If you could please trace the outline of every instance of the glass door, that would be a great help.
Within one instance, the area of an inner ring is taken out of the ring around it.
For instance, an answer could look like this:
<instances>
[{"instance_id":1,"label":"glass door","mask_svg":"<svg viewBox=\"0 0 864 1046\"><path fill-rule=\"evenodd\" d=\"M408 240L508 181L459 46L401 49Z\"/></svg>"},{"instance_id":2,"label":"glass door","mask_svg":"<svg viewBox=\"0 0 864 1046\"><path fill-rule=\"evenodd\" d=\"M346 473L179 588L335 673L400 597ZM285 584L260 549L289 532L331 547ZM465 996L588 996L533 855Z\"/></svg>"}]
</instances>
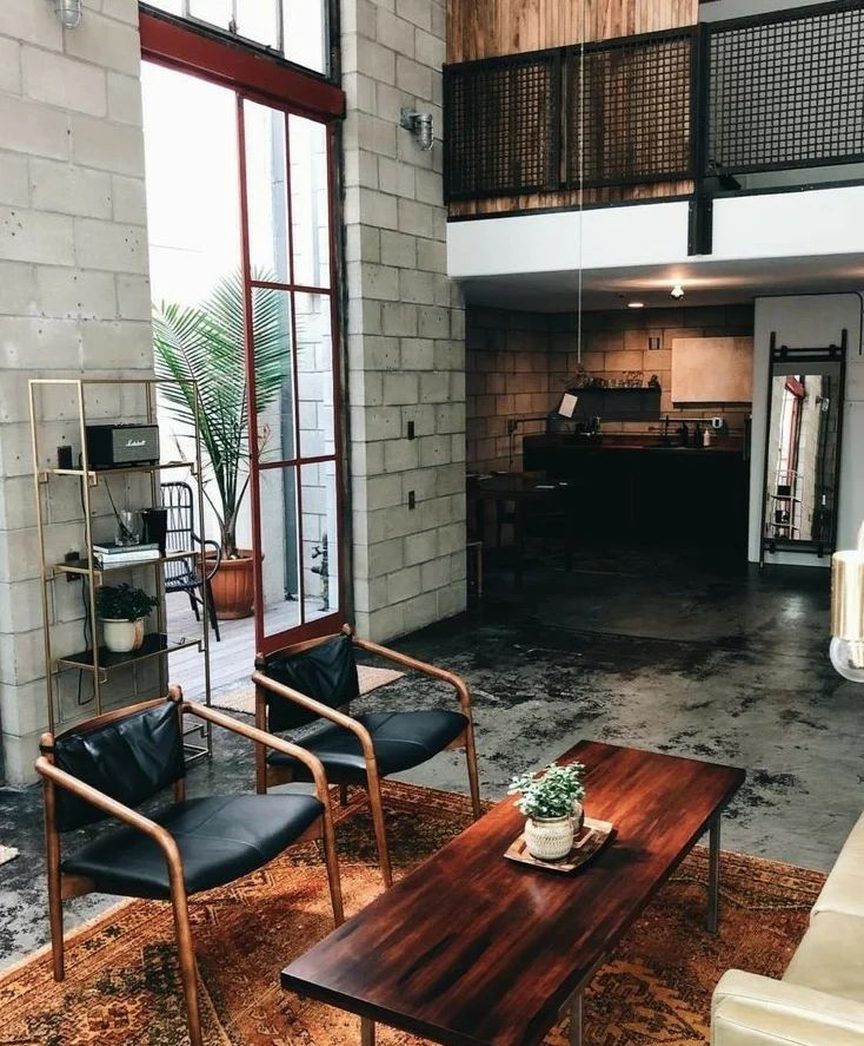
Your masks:
<instances>
[{"instance_id":1,"label":"glass door","mask_svg":"<svg viewBox=\"0 0 864 1046\"><path fill-rule=\"evenodd\" d=\"M226 448L204 462L205 491L210 505L203 522L208 538L222 538L223 560L252 556L254 588L253 612L240 633L229 619L234 657L220 657L222 644L214 644L213 659L224 662L224 689L234 684L235 665L248 677L255 653L336 629L343 619L341 506L343 496L332 197L334 155L331 122L340 112L345 97L334 86L301 84L297 73L277 65L263 72L264 58L253 65L261 84L242 79L250 70L231 48L142 15L148 220L155 321L169 349L191 369L218 358L219 366L206 369L212 393L206 402ZM225 495L225 457L240 459ZM183 435L169 426L165 437L182 443Z\"/></svg>"},{"instance_id":2,"label":"glass door","mask_svg":"<svg viewBox=\"0 0 864 1046\"><path fill-rule=\"evenodd\" d=\"M336 306L332 285L331 182L331 144L328 126L241 94L238 98L247 316L251 336L247 358L250 411L251 502L256 543L257 592L256 635L259 650L269 651L294 638L322 633L341 624L339 411L337 407Z\"/></svg>"}]
</instances>

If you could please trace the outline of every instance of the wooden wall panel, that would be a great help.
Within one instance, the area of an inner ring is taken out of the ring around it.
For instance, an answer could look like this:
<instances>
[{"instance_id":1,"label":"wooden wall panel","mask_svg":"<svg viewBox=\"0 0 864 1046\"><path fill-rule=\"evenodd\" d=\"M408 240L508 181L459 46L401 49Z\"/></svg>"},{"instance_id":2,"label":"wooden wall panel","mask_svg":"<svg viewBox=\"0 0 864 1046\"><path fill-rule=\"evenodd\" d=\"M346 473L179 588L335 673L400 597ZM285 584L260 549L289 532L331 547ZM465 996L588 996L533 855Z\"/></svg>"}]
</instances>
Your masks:
<instances>
[{"instance_id":1,"label":"wooden wall panel","mask_svg":"<svg viewBox=\"0 0 864 1046\"><path fill-rule=\"evenodd\" d=\"M657 31L695 24L698 19L698 0L448 0L447 61L451 63L575 44L581 42L583 27L586 42Z\"/></svg>"},{"instance_id":2,"label":"wooden wall panel","mask_svg":"<svg viewBox=\"0 0 864 1046\"><path fill-rule=\"evenodd\" d=\"M579 206L579 189L563 189L515 196L506 196L472 200L451 201L448 206L450 217L462 217L505 214L517 211L528 211L560 208L573 209ZM691 179L681 181L585 189L584 202L586 206L597 203L655 199L691 195L694 188Z\"/></svg>"},{"instance_id":3,"label":"wooden wall panel","mask_svg":"<svg viewBox=\"0 0 864 1046\"><path fill-rule=\"evenodd\" d=\"M699 0L448 0L447 61L451 63L572 45L581 41L583 28L586 42L689 26L698 22ZM455 217L551 208L571 208L579 205L579 190L568 189L527 195L452 202L449 206L450 216ZM585 190L584 203L663 198L693 193L691 180Z\"/></svg>"}]
</instances>

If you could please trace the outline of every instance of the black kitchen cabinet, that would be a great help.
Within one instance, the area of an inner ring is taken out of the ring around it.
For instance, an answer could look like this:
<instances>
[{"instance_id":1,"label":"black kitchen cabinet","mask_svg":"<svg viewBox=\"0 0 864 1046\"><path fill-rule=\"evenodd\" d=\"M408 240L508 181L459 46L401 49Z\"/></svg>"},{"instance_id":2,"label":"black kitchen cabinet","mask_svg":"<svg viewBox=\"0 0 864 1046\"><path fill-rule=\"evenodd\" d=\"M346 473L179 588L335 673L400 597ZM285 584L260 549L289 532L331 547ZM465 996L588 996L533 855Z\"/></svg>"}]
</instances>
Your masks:
<instances>
[{"instance_id":1,"label":"black kitchen cabinet","mask_svg":"<svg viewBox=\"0 0 864 1046\"><path fill-rule=\"evenodd\" d=\"M659 446L620 446L591 443L564 436L528 436L522 445L525 471L543 471L557 479L566 480L573 491L574 530L583 538L633 543L713 548L746 552L749 490L749 466L739 450L720 448L686 448Z\"/></svg>"}]
</instances>

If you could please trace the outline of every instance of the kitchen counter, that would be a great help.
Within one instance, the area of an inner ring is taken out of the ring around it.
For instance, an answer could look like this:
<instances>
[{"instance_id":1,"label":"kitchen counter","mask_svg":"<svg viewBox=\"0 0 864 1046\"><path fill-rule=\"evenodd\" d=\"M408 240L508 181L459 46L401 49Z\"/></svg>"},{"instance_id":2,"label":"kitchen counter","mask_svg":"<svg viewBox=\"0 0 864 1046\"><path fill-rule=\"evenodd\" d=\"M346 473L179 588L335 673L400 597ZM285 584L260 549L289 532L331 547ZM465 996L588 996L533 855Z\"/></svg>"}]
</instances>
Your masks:
<instances>
[{"instance_id":1,"label":"kitchen counter","mask_svg":"<svg viewBox=\"0 0 864 1046\"><path fill-rule=\"evenodd\" d=\"M593 439L554 435L550 436L526 436L523 442L523 466L526 471L539 470L566 482L575 490L574 503L580 505L576 527L586 537L645 543L734 547L744 552L746 546L749 488L749 464L731 438L708 448L667 445L652 437Z\"/></svg>"}]
</instances>

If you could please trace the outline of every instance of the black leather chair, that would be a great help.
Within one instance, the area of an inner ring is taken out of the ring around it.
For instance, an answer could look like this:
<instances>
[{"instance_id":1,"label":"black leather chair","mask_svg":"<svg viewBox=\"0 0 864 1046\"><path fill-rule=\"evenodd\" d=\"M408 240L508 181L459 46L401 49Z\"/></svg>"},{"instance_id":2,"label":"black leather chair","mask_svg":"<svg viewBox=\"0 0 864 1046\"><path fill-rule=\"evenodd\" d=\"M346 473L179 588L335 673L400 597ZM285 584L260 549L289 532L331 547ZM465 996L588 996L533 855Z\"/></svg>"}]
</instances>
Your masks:
<instances>
[{"instance_id":1,"label":"black leather chair","mask_svg":"<svg viewBox=\"0 0 864 1046\"><path fill-rule=\"evenodd\" d=\"M344 919L327 782L321 764L309 752L204 707L183 701L179 688L173 688L169 696L98 716L56 737L45 733L36 767L43 780L50 922L55 981L65 978L62 900L94 892L168 900L172 905L191 1044L202 1046L194 952L187 903L188 895L221 886L263 866L295 841L322 838L336 925ZM316 785L316 795L225 795L185 800L182 719L184 713L200 717L301 762ZM102 832L65 859L61 857L60 834L110 817L123 821L122 828ZM175 801L148 817L133 808L173 784Z\"/></svg>"},{"instance_id":2,"label":"black leather chair","mask_svg":"<svg viewBox=\"0 0 864 1046\"><path fill-rule=\"evenodd\" d=\"M348 784L364 787L368 794L382 875L387 887L393 884L381 797L380 778L418 766L445 749L464 747L475 819L480 817L481 810L470 692L464 680L454 674L355 636L346 624L341 634L300 642L256 659L256 723L259 729L277 733L317 723L317 728L294 740L316 756L324 766L329 781L339 785L343 804ZM454 686L461 710L382 711L350 716L350 704L360 695L355 650L366 651ZM304 763L278 750L266 755L260 749L256 751L258 791L263 793L272 785L308 778Z\"/></svg>"}]
</instances>

